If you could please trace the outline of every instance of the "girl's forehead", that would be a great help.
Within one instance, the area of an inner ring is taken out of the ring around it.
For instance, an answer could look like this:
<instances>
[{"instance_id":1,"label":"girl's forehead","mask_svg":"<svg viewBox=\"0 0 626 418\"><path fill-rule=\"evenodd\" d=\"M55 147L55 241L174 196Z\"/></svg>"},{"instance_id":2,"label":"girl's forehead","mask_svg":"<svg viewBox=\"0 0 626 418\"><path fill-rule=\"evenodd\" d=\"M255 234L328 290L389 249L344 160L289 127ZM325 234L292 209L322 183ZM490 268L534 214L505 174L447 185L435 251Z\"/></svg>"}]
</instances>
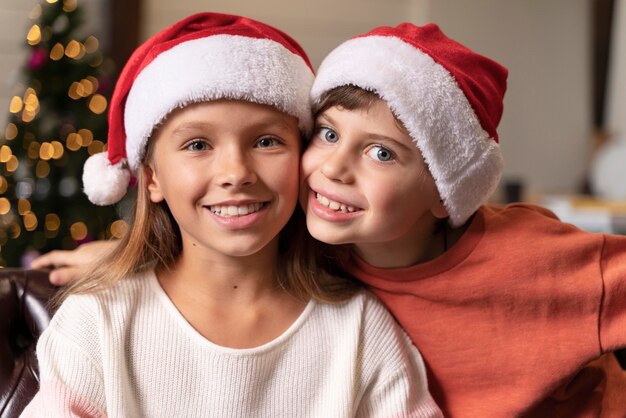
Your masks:
<instances>
[{"instance_id":1,"label":"girl's forehead","mask_svg":"<svg viewBox=\"0 0 626 418\"><path fill-rule=\"evenodd\" d=\"M231 119L242 119L251 122L266 122L281 125L285 127L298 129L298 119L273 106L240 100L217 100L192 103L174 110L167 115L161 125L173 120L180 122L196 120L203 121L215 119L215 122L227 122Z\"/></svg>"}]
</instances>

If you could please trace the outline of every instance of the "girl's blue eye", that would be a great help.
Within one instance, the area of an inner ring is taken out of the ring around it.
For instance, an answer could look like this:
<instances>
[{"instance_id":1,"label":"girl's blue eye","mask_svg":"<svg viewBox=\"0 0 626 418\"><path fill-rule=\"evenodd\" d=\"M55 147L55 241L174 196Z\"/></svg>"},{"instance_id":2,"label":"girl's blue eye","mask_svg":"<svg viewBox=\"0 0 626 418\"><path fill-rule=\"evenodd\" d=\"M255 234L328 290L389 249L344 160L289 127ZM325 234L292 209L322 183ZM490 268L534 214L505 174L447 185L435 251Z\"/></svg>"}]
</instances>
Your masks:
<instances>
[{"instance_id":1,"label":"girl's blue eye","mask_svg":"<svg viewBox=\"0 0 626 418\"><path fill-rule=\"evenodd\" d=\"M209 145L205 142L200 140L194 140L194 141L188 144L186 148L191 151L203 151L209 149Z\"/></svg>"},{"instance_id":2,"label":"girl's blue eye","mask_svg":"<svg viewBox=\"0 0 626 418\"><path fill-rule=\"evenodd\" d=\"M259 148L268 148L274 146L278 144L278 140L276 138L268 137L264 137L260 139L259 139L256 145Z\"/></svg>"},{"instance_id":3,"label":"girl's blue eye","mask_svg":"<svg viewBox=\"0 0 626 418\"><path fill-rule=\"evenodd\" d=\"M333 130L329 128L320 128L319 135L322 139L326 141L331 143L335 143L337 142L339 138L337 133Z\"/></svg>"},{"instance_id":4,"label":"girl's blue eye","mask_svg":"<svg viewBox=\"0 0 626 418\"><path fill-rule=\"evenodd\" d=\"M392 151L384 147L379 145L375 145L368 150L367 155L374 159L378 161L385 162L392 161L394 158Z\"/></svg>"}]
</instances>

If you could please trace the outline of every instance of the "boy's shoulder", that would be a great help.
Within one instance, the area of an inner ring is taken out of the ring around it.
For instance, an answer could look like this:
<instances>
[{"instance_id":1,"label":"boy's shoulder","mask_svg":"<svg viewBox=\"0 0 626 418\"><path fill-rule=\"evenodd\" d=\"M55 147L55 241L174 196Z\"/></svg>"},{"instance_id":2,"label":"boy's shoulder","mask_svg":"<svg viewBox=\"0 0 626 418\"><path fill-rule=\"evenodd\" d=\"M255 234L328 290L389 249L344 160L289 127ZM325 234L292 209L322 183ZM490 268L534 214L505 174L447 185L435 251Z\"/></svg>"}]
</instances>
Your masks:
<instances>
[{"instance_id":1,"label":"boy's shoulder","mask_svg":"<svg viewBox=\"0 0 626 418\"><path fill-rule=\"evenodd\" d=\"M479 210L487 219L496 218L509 218L513 219L522 218L531 218L540 219L547 218L544 220L559 221L558 216L550 210L542 206L530 203L519 202L506 205L484 205Z\"/></svg>"}]
</instances>

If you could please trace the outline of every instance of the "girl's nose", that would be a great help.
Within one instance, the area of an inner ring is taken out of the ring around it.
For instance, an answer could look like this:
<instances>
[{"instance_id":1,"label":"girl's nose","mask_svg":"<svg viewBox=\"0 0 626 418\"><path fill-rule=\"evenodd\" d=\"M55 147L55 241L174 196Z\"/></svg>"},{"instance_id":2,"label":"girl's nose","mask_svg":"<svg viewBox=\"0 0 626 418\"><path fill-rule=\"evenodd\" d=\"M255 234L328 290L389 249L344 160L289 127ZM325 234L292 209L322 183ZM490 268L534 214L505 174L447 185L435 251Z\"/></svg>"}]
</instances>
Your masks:
<instances>
[{"instance_id":1,"label":"girl's nose","mask_svg":"<svg viewBox=\"0 0 626 418\"><path fill-rule=\"evenodd\" d=\"M230 150L221 154L218 162L219 168L218 173L216 176L216 181L221 187L237 188L251 185L257 182L257 175L251 163L244 152L240 150Z\"/></svg>"}]
</instances>

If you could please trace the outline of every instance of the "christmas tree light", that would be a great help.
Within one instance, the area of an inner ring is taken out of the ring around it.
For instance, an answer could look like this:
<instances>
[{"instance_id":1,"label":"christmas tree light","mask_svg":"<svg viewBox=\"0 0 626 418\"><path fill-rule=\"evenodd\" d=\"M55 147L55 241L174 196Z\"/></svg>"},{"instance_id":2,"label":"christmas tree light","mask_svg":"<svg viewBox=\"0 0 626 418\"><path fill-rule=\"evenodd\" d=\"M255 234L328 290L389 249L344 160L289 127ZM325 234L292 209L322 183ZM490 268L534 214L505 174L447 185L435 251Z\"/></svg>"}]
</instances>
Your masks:
<instances>
[{"instance_id":1,"label":"christmas tree light","mask_svg":"<svg viewBox=\"0 0 626 418\"><path fill-rule=\"evenodd\" d=\"M107 134L106 111L110 94L112 64L100 50L98 38L93 35L81 37L78 31L83 22L81 8L76 0L47 0L34 8L28 16L33 22L27 27L24 42L29 51L22 73L22 86L17 86L8 108L9 122L5 127L0 127L0 266L21 266L24 255L61 248L70 249L88 240L122 236L127 227L112 207L98 207L91 204L81 192L81 176L84 162L89 155L106 149L104 142Z\"/></svg>"}]
</instances>

